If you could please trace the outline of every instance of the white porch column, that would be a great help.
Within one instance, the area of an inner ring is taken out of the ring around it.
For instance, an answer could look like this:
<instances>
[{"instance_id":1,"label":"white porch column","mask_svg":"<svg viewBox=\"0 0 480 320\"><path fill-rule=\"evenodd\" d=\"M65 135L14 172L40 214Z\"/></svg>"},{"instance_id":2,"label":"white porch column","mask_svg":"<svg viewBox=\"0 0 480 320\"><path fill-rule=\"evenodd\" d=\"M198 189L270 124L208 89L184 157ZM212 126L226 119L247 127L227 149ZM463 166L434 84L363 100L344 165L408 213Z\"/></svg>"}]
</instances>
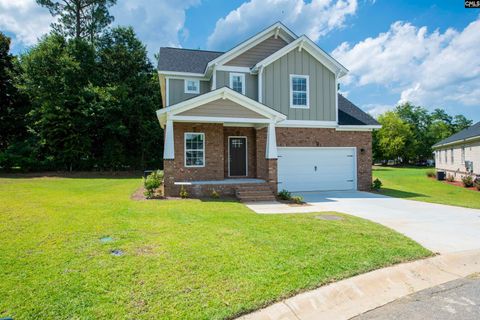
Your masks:
<instances>
[{"instance_id":1,"label":"white porch column","mask_svg":"<svg viewBox=\"0 0 480 320\"><path fill-rule=\"evenodd\" d=\"M277 146L276 141L275 124L272 122L268 124L267 134L266 153L266 159L277 159Z\"/></svg>"},{"instance_id":2,"label":"white porch column","mask_svg":"<svg viewBox=\"0 0 480 320\"><path fill-rule=\"evenodd\" d=\"M174 138L173 125L173 121L171 120L167 120L165 126L165 132L164 130L165 135L164 154L164 159L174 159Z\"/></svg>"}]
</instances>

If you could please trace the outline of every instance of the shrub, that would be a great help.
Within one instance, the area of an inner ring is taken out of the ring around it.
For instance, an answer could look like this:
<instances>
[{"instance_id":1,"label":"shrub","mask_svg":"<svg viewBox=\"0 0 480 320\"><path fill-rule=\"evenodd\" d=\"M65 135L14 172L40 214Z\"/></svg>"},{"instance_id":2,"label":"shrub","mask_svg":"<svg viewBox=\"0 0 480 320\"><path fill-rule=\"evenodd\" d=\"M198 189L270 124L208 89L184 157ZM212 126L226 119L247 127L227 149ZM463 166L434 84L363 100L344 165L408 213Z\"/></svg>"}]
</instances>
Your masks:
<instances>
[{"instance_id":1,"label":"shrub","mask_svg":"<svg viewBox=\"0 0 480 320\"><path fill-rule=\"evenodd\" d=\"M462 182L465 188L473 187L474 185L473 177L469 175L467 175L462 177Z\"/></svg>"},{"instance_id":2,"label":"shrub","mask_svg":"<svg viewBox=\"0 0 480 320\"><path fill-rule=\"evenodd\" d=\"M144 195L149 199L153 198L155 195L156 190L162 185L163 181L163 172L159 170L153 172L144 179L144 186L145 190Z\"/></svg>"},{"instance_id":3,"label":"shrub","mask_svg":"<svg viewBox=\"0 0 480 320\"><path fill-rule=\"evenodd\" d=\"M290 200L291 198L291 193L288 191L284 189L282 190L278 193L278 198L282 200Z\"/></svg>"},{"instance_id":4,"label":"shrub","mask_svg":"<svg viewBox=\"0 0 480 320\"><path fill-rule=\"evenodd\" d=\"M187 196L189 196L187 191L183 185L182 185L180 189L180 190L179 194L182 199L185 199L189 197Z\"/></svg>"},{"instance_id":5,"label":"shrub","mask_svg":"<svg viewBox=\"0 0 480 320\"><path fill-rule=\"evenodd\" d=\"M480 182L476 182L475 185L476 188L479 192L480 190Z\"/></svg>"},{"instance_id":6,"label":"shrub","mask_svg":"<svg viewBox=\"0 0 480 320\"><path fill-rule=\"evenodd\" d=\"M220 196L218 192L214 189L213 189L211 193L211 198L216 199L218 199Z\"/></svg>"},{"instance_id":7,"label":"shrub","mask_svg":"<svg viewBox=\"0 0 480 320\"><path fill-rule=\"evenodd\" d=\"M291 198L290 198L294 203L299 204L303 203L303 199L304 200L302 196L291 196Z\"/></svg>"},{"instance_id":8,"label":"shrub","mask_svg":"<svg viewBox=\"0 0 480 320\"><path fill-rule=\"evenodd\" d=\"M454 176L452 174L448 174L446 178L446 181L450 182L454 182L455 180Z\"/></svg>"},{"instance_id":9,"label":"shrub","mask_svg":"<svg viewBox=\"0 0 480 320\"><path fill-rule=\"evenodd\" d=\"M378 191L382 186L383 185L381 181L377 178L373 181L372 185L372 189L375 191Z\"/></svg>"},{"instance_id":10,"label":"shrub","mask_svg":"<svg viewBox=\"0 0 480 320\"><path fill-rule=\"evenodd\" d=\"M436 177L436 173L435 170L428 170L426 173L427 177L431 178L435 178Z\"/></svg>"}]
</instances>

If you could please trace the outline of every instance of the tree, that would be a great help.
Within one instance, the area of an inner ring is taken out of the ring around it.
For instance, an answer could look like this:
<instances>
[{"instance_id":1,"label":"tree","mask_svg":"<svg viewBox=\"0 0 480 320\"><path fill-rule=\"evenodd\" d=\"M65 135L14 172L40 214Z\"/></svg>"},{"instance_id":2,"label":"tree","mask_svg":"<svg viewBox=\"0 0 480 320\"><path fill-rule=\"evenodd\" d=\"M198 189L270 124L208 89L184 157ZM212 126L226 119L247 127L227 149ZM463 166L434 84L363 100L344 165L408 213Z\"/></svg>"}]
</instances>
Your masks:
<instances>
[{"instance_id":1,"label":"tree","mask_svg":"<svg viewBox=\"0 0 480 320\"><path fill-rule=\"evenodd\" d=\"M461 115L455 115L452 122L453 132L455 132L455 133L463 130L469 127L473 124L473 121L472 120L468 120L465 116Z\"/></svg>"},{"instance_id":2,"label":"tree","mask_svg":"<svg viewBox=\"0 0 480 320\"><path fill-rule=\"evenodd\" d=\"M73 37L77 39L87 39L92 44L102 32L115 18L109 14L108 8L115 4L117 0L36 0L38 4L48 8L50 12L54 17L58 17L58 22L52 23L53 30L66 37Z\"/></svg>"},{"instance_id":3,"label":"tree","mask_svg":"<svg viewBox=\"0 0 480 320\"><path fill-rule=\"evenodd\" d=\"M403 163L408 156L408 141L411 141L413 135L411 130L409 124L402 120L400 116L395 111L388 111L378 117L378 121L383 127L377 131L375 135L377 140L379 150L384 159L392 159L396 160L400 159Z\"/></svg>"}]
</instances>

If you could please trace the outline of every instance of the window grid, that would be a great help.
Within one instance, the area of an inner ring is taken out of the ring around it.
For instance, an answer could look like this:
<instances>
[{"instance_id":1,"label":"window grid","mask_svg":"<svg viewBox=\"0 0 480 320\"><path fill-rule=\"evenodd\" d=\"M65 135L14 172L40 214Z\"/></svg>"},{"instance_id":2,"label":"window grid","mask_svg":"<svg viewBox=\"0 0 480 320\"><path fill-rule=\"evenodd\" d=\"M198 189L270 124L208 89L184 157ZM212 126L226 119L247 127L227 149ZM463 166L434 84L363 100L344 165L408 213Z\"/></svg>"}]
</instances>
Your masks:
<instances>
[{"instance_id":1,"label":"window grid","mask_svg":"<svg viewBox=\"0 0 480 320\"><path fill-rule=\"evenodd\" d=\"M185 93L192 93L196 94L199 93L199 80L191 79L185 79Z\"/></svg>"},{"instance_id":2,"label":"window grid","mask_svg":"<svg viewBox=\"0 0 480 320\"><path fill-rule=\"evenodd\" d=\"M205 152L204 133L185 133L185 167L203 167L205 164Z\"/></svg>"},{"instance_id":3,"label":"window grid","mask_svg":"<svg viewBox=\"0 0 480 320\"><path fill-rule=\"evenodd\" d=\"M242 94L245 94L245 76L244 74L232 73L230 75L230 88L235 91Z\"/></svg>"},{"instance_id":4,"label":"window grid","mask_svg":"<svg viewBox=\"0 0 480 320\"><path fill-rule=\"evenodd\" d=\"M290 75L290 104L292 108L309 108L309 100L308 93L309 95L308 80L308 76L303 75Z\"/></svg>"}]
</instances>

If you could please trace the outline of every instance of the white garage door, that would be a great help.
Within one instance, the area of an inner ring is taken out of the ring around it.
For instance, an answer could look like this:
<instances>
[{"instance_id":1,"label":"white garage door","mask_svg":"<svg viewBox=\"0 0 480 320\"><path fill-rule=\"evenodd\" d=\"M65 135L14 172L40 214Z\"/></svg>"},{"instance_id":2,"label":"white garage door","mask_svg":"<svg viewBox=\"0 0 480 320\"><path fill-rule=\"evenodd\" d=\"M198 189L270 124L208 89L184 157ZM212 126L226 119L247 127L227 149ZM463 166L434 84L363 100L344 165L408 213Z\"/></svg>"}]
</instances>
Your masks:
<instances>
[{"instance_id":1,"label":"white garage door","mask_svg":"<svg viewBox=\"0 0 480 320\"><path fill-rule=\"evenodd\" d=\"M349 190L356 189L356 161L355 148L320 148L284 147L278 149L278 172L279 190L285 189L289 191L314 191L337 190Z\"/></svg>"}]
</instances>

